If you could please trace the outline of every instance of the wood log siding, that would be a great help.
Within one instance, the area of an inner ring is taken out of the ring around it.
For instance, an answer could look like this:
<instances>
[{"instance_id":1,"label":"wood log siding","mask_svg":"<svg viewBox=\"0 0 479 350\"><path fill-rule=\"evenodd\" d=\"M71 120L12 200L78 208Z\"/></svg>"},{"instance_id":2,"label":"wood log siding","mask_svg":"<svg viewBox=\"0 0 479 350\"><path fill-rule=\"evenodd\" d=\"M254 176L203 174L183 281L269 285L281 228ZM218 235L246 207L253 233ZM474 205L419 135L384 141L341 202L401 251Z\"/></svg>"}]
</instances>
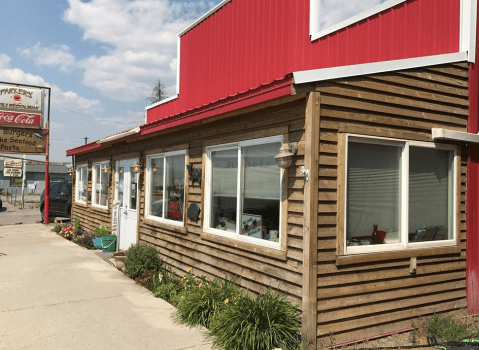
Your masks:
<instances>
[{"instance_id":1,"label":"wood log siding","mask_svg":"<svg viewBox=\"0 0 479 350\"><path fill-rule=\"evenodd\" d=\"M271 287L282 291L293 301L300 306L302 301L303 221L302 211L304 178L299 171L291 170L287 173L289 181L288 195L287 250L284 260L262 253L258 253L251 249L240 248L217 241L202 239L202 220L194 222L187 219L185 232L172 226L155 223L145 219L145 192L146 184L143 173L139 186L139 241L154 245L167 265L171 266L180 274L184 274L189 267L193 267L193 273L200 275L204 273L211 279L215 277L224 278L240 277L239 284L257 293ZM108 158L130 152L142 152L146 155L150 150L188 143L189 162L195 168L203 168L203 141L232 136L240 138L252 133L263 132L267 133L272 129L280 127L287 128L290 142L298 142L299 149L294 161L297 166L304 164L304 140L305 97L292 96L283 101L259 110L255 108L250 112L225 119L218 119L213 122L197 125L174 132L168 131L158 136L146 138L140 141L119 143L102 151L76 156L77 163L100 157ZM110 222L109 214L100 216L92 209L89 201L87 206L74 205L74 214L81 217L89 228L102 222L106 223ZM186 208L193 202L202 207L203 192L198 183L193 184L189 179ZM110 190L113 196L113 186Z\"/></svg>"},{"instance_id":2,"label":"wood log siding","mask_svg":"<svg viewBox=\"0 0 479 350\"><path fill-rule=\"evenodd\" d=\"M338 178L338 151L338 135L342 132L368 133L379 136L426 141L431 141L431 127L441 127L466 132L468 119L468 64L456 64L440 67L375 75L318 83L311 89L321 93L320 127L318 235L318 294L317 337L318 345L334 344L412 327L415 317L465 307L465 228L467 155L464 145L461 151L460 241L462 250L460 254L434 255L417 258L417 276L411 276L409 271L410 259L406 258L341 266L336 265L337 223L339 210L337 199L338 184L343 180Z\"/></svg>"}]
</instances>

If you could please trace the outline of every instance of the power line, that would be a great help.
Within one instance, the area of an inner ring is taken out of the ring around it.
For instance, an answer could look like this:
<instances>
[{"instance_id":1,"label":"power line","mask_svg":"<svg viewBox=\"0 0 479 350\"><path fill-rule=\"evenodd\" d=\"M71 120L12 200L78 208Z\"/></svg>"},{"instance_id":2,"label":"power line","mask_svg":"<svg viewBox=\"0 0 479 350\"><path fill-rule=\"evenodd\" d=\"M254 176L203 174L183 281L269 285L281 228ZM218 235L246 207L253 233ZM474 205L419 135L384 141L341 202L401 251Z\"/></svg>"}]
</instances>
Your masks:
<instances>
[{"instance_id":1,"label":"power line","mask_svg":"<svg viewBox=\"0 0 479 350\"><path fill-rule=\"evenodd\" d=\"M94 118L76 111L69 109L58 104L53 101L50 101L54 104L63 109L76 114L86 117L95 121L113 123L125 125L133 124L137 124L139 123L138 121L134 122L128 122L126 123L122 122L114 121L110 119L106 119Z\"/></svg>"}]
</instances>

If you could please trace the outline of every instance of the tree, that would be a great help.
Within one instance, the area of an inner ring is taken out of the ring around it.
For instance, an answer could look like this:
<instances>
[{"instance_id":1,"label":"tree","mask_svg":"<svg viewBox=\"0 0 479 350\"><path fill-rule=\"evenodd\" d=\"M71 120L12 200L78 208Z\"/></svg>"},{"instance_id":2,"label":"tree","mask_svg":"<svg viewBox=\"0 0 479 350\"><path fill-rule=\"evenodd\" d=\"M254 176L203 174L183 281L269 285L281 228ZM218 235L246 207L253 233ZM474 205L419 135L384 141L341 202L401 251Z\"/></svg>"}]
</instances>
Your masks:
<instances>
[{"instance_id":1,"label":"tree","mask_svg":"<svg viewBox=\"0 0 479 350\"><path fill-rule=\"evenodd\" d=\"M158 80L154 87L151 96L146 100L148 100L153 104L162 100L166 98L167 96L165 90L165 86L161 81L159 78Z\"/></svg>"}]
</instances>

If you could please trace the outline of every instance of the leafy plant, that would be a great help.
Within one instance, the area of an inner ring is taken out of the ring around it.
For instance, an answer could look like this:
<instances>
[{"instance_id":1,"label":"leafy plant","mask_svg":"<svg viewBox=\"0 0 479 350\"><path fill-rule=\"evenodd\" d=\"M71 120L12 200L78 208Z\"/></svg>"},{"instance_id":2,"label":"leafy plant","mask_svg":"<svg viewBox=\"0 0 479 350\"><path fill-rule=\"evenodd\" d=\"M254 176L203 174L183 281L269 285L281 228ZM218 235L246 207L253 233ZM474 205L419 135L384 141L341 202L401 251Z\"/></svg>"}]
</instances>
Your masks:
<instances>
[{"instance_id":1,"label":"leafy plant","mask_svg":"<svg viewBox=\"0 0 479 350\"><path fill-rule=\"evenodd\" d=\"M434 315L429 322L427 330L432 333L438 336L444 341L449 341L460 340L474 336L471 332L467 330L466 326L458 323L449 317L435 314Z\"/></svg>"},{"instance_id":2,"label":"leafy plant","mask_svg":"<svg viewBox=\"0 0 479 350\"><path fill-rule=\"evenodd\" d=\"M70 239L74 238L75 232L75 230L74 226L69 225L62 228L60 233L63 237L72 240Z\"/></svg>"},{"instance_id":3,"label":"leafy plant","mask_svg":"<svg viewBox=\"0 0 479 350\"><path fill-rule=\"evenodd\" d=\"M140 276L144 270L159 270L162 264L161 260L155 248L149 245L144 243L140 243L132 246L128 249L125 261L126 274L130 277L134 278Z\"/></svg>"},{"instance_id":4,"label":"leafy plant","mask_svg":"<svg viewBox=\"0 0 479 350\"><path fill-rule=\"evenodd\" d=\"M75 230L77 233L81 233L83 231L80 220L79 218L75 218L74 220L74 224Z\"/></svg>"},{"instance_id":5,"label":"leafy plant","mask_svg":"<svg viewBox=\"0 0 479 350\"><path fill-rule=\"evenodd\" d=\"M58 224L54 226L53 231L57 233L60 233L62 228L62 225L60 224Z\"/></svg>"},{"instance_id":6,"label":"leafy plant","mask_svg":"<svg viewBox=\"0 0 479 350\"><path fill-rule=\"evenodd\" d=\"M184 290L178 287L178 285L172 281L160 284L155 288L154 292L154 296L162 299L173 305L178 304L181 298L184 294Z\"/></svg>"},{"instance_id":7,"label":"leafy plant","mask_svg":"<svg viewBox=\"0 0 479 350\"><path fill-rule=\"evenodd\" d=\"M94 233L96 237L102 237L102 236L110 234L111 230L110 226L105 224L101 224L103 225L96 226L94 229Z\"/></svg>"},{"instance_id":8,"label":"leafy plant","mask_svg":"<svg viewBox=\"0 0 479 350\"><path fill-rule=\"evenodd\" d=\"M269 350L274 348L289 349L298 349L301 345L301 339L299 334L301 327L300 308L289 302L283 294L270 291L255 297L248 293L242 293L235 303L230 303L226 309L211 320L208 336L213 339L213 347L228 350Z\"/></svg>"},{"instance_id":9,"label":"leafy plant","mask_svg":"<svg viewBox=\"0 0 479 350\"><path fill-rule=\"evenodd\" d=\"M217 278L210 282L203 281L193 288L189 290L185 296L178 305L176 316L180 322L192 326L200 325L205 327L209 327L211 320L217 315L225 310L231 302L234 304L242 292L237 286L234 281L224 281L220 282Z\"/></svg>"}]
</instances>

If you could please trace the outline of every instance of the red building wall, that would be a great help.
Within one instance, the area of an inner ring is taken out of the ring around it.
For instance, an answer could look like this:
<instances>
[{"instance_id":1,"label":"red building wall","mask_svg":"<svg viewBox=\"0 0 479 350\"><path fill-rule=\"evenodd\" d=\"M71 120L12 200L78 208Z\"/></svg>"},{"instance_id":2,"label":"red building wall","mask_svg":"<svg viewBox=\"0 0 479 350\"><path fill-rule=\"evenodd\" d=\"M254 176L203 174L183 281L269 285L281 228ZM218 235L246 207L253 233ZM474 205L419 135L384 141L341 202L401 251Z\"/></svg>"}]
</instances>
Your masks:
<instances>
[{"instance_id":1,"label":"red building wall","mask_svg":"<svg viewBox=\"0 0 479 350\"><path fill-rule=\"evenodd\" d=\"M460 0L410 0L353 25L312 42L309 35L309 12L310 0L232 0L181 37L180 82L179 98L148 110L146 119L149 123L182 113L281 79L291 72L314 69L450 53L459 51Z\"/></svg>"}]
</instances>

